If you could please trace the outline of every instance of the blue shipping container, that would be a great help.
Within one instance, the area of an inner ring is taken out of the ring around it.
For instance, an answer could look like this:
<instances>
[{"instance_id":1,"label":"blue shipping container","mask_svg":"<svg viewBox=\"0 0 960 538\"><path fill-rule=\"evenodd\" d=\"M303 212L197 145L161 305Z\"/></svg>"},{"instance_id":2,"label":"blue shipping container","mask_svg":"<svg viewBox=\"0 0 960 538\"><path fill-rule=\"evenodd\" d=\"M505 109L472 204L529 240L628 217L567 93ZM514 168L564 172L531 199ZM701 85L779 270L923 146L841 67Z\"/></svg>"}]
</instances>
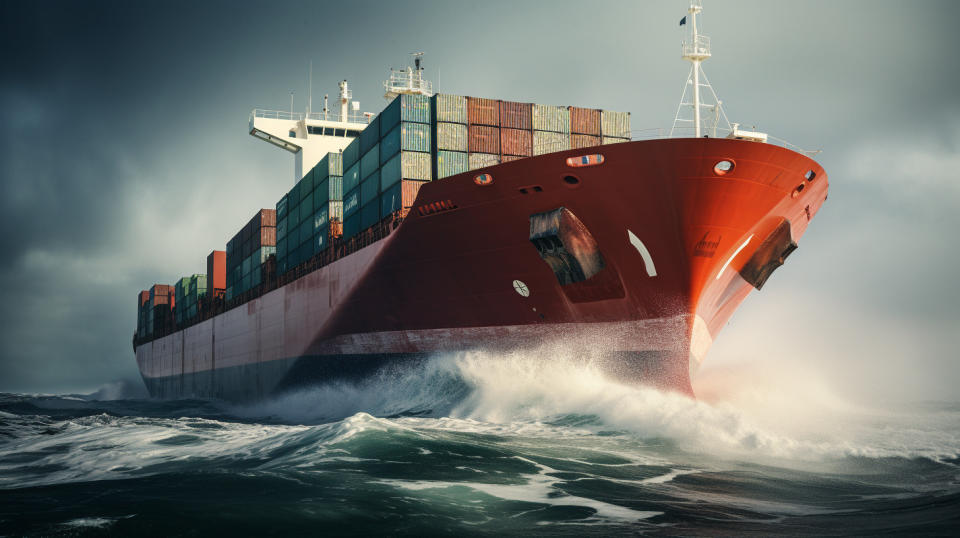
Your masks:
<instances>
[{"instance_id":1,"label":"blue shipping container","mask_svg":"<svg viewBox=\"0 0 960 538\"><path fill-rule=\"evenodd\" d=\"M380 165L379 151L380 145L376 144L361 158L360 173L361 180L367 179Z\"/></svg>"},{"instance_id":2,"label":"blue shipping container","mask_svg":"<svg viewBox=\"0 0 960 538\"><path fill-rule=\"evenodd\" d=\"M359 138L360 142L359 150L361 155L365 154L375 145L376 145L380 138L379 125L380 127L380 118L378 115L361 133Z\"/></svg>"},{"instance_id":3,"label":"blue shipping container","mask_svg":"<svg viewBox=\"0 0 960 538\"><path fill-rule=\"evenodd\" d=\"M343 238L346 239L356 235L361 231L360 222L360 214L354 214L345 219L343 227Z\"/></svg>"},{"instance_id":4,"label":"blue shipping container","mask_svg":"<svg viewBox=\"0 0 960 538\"><path fill-rule=\"evenodd\" d=\"M358 162L348 168L343 177L342 184L342 189L344 193L358 187L360 180L360 163Z\"/></svg>"},{"instance_id":5,"label":"blue shipping container","mask_svg":"<svg viewBox=\"0 0 960 538\"><path fill-rule=\"evenodd\" d=\"M362 208L360 213L361 217L361 221L360 223L361 229L367 229L380 221L380 205L375 198L373 201Z\"/></svg>"},{"instance_id":6,"label":"blue shipping container","mask_svg":"<svg viewBox=\"0 0 960 538\"><path fill-rule=\"evenodd\" d=\"M353 165L359 160L360 152L360 142L359 138L355 138L343 151L342 156L342 169L346 170Z\"/></svg>"}]
</instances>

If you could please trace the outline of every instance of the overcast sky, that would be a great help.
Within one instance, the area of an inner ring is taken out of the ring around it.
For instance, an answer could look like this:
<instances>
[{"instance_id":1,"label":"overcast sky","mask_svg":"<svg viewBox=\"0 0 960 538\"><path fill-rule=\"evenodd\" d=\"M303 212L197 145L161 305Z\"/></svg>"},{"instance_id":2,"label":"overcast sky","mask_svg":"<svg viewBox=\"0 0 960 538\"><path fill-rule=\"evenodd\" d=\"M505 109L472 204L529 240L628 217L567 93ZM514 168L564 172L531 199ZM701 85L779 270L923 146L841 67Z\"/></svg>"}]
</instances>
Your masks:
<instances>
[{"instance_id":1,"label":"overcast sky","mask_svg":"<svg viewBox=\"0 0 960 538\"><path fill-rule=\"evenodd\" d=\"M253 107L289 110L291 90L299 112L306 106L308 66L313 61L315 110L325 92L335 97L337 80L348 79L364 112L382 110L382 82L390 66L403 67L409 51L426 51L427 73L442 92L632 111L633 129L670 127L689 65L678 57L685 1L332 2L243 4L232 2L3 2L0 6L0 117L5 128L0 133L0 391L37 392L88 391L115 379L139 378L130 342L136 324L135 295L141 289L205 269L205 255L225 242L259 207L270 207L292 184L293 156L247 135L247 118ZM714 56L704 66L730 117L819 154L832 182L829 199L786 265L738 311L708 357L704 375L747 363L810 369L852 395L902 399L957 399L960 375L955 344L960 328L960 287L956 283L960 218L960 107L955 32L960 6L957 2L707 1L701 29L712 38Z\"/></svg>"}]
</instances>

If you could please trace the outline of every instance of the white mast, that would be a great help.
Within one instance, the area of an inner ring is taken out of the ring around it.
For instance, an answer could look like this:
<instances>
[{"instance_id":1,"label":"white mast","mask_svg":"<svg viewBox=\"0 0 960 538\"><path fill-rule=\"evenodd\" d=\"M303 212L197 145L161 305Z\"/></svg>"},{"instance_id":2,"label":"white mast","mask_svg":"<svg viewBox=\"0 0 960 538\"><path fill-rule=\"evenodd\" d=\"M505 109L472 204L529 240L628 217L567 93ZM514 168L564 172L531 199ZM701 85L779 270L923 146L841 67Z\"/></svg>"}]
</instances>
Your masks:
<instances>
[{"instance_id":1,"label":"white mast","mask_svg":"<svg viewBox=\"0 0 960 538\"><path fill-rule=\"evenodd\" d=\"M353 93L349 89L347 80L345 79L339 83L340 95L340 117L344 119L348 117L348 105Z\"/></svg>"},{"instance_id":2,"label":"white mast","mask_svg":"<svg viewBox=\"0 0 960 538\"><path fill-rule=\"evenodd\" d=\"M701 122L700 77L700 63L711 56L709 37L698 35L697 16L702 10L702 0L692 0L688 11L692 33L690 42L682 43L682 57L692 63L693 104L692 102L693 113L694 135L698 139L701 135Z\"/></svg>"},{"instance_id":3,"label":"white mast","mask_svg":"<svg viewBox=\"0 0 960 538\"><path fill-rule=\"evenodd\" d=\"M681 137L683 132L692 132L696 138L708 133L716 138L718 128L722 122L730 131L730 125L720 101L709 82L702 68L702 62L711 57L710 38L699 33L698 16L702 11L702 0L691 0L687 16L682 20L681 25L688 23L691 30L690 39L681 43L681 57L691 62L691 67L670 133L673 137L676 131ZM701 112L704 107L714 112L705 121ZM692 86L692 101L687 102L687 88ZM688 106L691 113L692 118L683 117ZM692 129L688 130L687 124L692 124Z\"/></svg>"}]
</instances>

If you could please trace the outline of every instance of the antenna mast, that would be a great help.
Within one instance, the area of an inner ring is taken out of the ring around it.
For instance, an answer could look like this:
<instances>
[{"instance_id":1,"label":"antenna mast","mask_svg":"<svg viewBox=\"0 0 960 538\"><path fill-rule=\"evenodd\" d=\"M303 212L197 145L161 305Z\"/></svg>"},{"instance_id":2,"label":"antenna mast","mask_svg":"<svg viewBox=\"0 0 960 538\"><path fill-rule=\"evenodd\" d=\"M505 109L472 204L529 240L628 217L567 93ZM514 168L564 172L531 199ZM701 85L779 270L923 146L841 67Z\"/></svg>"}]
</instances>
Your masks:
<instances>
[{"instance_id":1,"label":"antenna mast","mask_svg":"<svg viewBox=\"0 0 960 538\"><path fill-rule=\"evenodd\" d=\"M687 16L681 21L681 25L689 23L691 31L690 39L681 43L682 58L691 62L691 68L670 134L672 136L679 128L679 123L692 123L694 136L699 138L703 133L703 121L701 116L702 108L706 107L712 109L713 115L712 122L709 115L707 123L712 123L712 128L707 129L713 136L717 136L717 128L722 121L730 128L729 122L718 98L702 69L701 63L711 57L711 51L710 38L699 33L698 22L698 16L702 11L702 0L691 0ZM682 112L685 106L689 106L692 110L692 119L681 118ZM701 93L702 87L709 91L708 97L712 97L712 103L704 103ZM688 86L692 86L692 102L686 102Z\"/></svg>"}]
</instances>

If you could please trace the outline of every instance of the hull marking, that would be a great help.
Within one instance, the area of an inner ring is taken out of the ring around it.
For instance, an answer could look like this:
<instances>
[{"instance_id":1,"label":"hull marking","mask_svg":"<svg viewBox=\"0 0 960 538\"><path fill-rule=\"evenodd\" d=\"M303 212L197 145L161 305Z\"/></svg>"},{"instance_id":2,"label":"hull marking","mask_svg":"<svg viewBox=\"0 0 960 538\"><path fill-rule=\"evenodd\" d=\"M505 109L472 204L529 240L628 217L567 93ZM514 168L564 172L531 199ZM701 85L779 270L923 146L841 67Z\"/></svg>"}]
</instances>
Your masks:
<instances>
[{"instance_id":1,"label":"hull marking","mask_svg":"<svg viewBox=\"0 0 960 538\"><path fill-rule=\"evenodd\" d=\"M718 281L726 269L737 255L749 244L752 239L754 235L752 233L735 251L731 257L727 260L721 268L716 277Z\"/></svg>"},{"instance_id":2,"label":"hull marking","mask_svg":"<svg viewBox=\"0 0 960 538\"><path fill-rule=\"evenodd\" d=\"M513 287L518 294L524 297L528 297L530 294L529 288L526 285L526 284L519 280L513 280Z\"/></svg>"},{"instance_id":3,"label":"hull marking","mask_svg":"<svg viewBox=\"0 0 960 538\"><path fill-rule=\"evenodd\" d=\"M649 277L657 276L656 269L652 257L650 253L643 243L632 231L628 230L628 237L631 244L635 247L642 257L646 271Z\"/></svg>"}]
</instances>

